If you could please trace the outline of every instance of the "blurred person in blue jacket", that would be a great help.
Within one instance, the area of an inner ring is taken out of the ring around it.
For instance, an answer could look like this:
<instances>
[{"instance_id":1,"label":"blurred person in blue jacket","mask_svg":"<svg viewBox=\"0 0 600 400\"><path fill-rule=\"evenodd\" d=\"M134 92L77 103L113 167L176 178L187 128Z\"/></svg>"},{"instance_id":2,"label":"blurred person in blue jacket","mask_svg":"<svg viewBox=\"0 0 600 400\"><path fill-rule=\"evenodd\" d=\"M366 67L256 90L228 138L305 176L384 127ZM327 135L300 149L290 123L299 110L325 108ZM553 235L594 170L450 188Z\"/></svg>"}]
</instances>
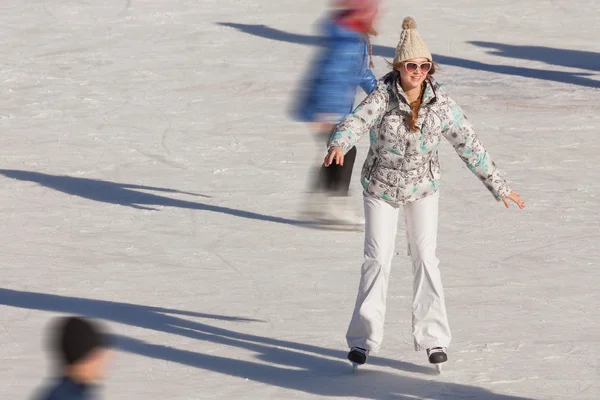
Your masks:
<instances>
[{"instance_id":1,"label":"blurred person in blue jacket","mask_svg":"<svg viewBox=\"0 0 600 400\"><path fill-rule=\"evenodd\" d=\"M36 394L35 399L44 400L87 400L96 399L98 385L103 379L111 356L110 345L108 336L100 325L93 321L79 317L59 317L53 325L51 334L50 349L57 358L57 373L53 383Z\"/></svg>"},{"instance_id":2,"label":"blurred person in blue jacket","mask_svg":"<svg viewBox=\"0 0 600 400\"><path fill-rule=\"evenodd\" d=\"M309 124L312 131L320 142L326 143L334 127L352 110L359 85L368 95L376 88L377 80L372 71L373 65L369 35L378 35L374 27L374 22L379 10L379 0L341 0L335 2L331 11L321 25L323 47L310 67L307 79L303 82L303 86L293 110L294 117L298 120ZM360 225L364 224L364 218L356 214L350 205L349 190L356 153L356 148L352 148L345 157L343 165L320 166L316 175L303 211L304 216L322 223Z\"/></svg>"}]
</instances>

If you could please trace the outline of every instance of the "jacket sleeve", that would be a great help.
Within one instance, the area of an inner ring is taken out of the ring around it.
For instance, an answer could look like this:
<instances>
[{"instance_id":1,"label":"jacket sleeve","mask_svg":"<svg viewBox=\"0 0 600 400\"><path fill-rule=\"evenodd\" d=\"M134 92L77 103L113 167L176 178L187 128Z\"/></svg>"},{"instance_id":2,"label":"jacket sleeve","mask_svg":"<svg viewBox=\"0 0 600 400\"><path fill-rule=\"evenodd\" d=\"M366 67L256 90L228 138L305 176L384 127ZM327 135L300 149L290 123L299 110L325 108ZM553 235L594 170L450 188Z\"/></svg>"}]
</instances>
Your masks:
<instances>
[{"instance_id":1,"label":"jacket sleeve","mask_svg":"<svg viewBox=\"0 0 600 400\"><path fill-rule=\"evenodd\" d=\"M315 113L326 115L329 122L338 123L348 111L348 88L352 81L357 79L352 74L353 59L357 56L355 48L350 41L338 40L331 41L326 50L318 71L317 82L314 93L314 98L316 102Z\"/></svg>"},{"instance_id":2,"label":"jacket sleeve","mask_svg":"<svg viewBox=\"0 0 600 400\"><path fill-rule=\"evenodd\" d=\"M361 77L360 85L363 90L368 94L369 94L375 90L377 86L377 80L373 73L371 69L367 68Z\"/></svg>"},{"instance_id":3,"label":"jacket sleeve","mask_svg":"<svg viewBox=\"0 0 600 400\"><path fill-rule=\"evenodd\" d=\"M371 130L381 119L385 113L389 100L389 93L383 88L378 88L370 94L349 114L336 127L332 133L328 145L329 150L333 147L341 147L345 155L358 141L363 135Z\"/></svg>"},{"instance_id":4,"label":"jacket sleeve","mask_svg":"<svg viewBox=\"0 0 600 400\"><path fill-rule=\"evenodd\" d=\"M510 193L511 189L487 151L474 131L473 127L464 114L462 110L454 101L450 99L446 117L442 123L443 134L452 145L459 156L471 171L483 182L486 187L494 196L499 201Z\"/></svg>"}]
</instances>

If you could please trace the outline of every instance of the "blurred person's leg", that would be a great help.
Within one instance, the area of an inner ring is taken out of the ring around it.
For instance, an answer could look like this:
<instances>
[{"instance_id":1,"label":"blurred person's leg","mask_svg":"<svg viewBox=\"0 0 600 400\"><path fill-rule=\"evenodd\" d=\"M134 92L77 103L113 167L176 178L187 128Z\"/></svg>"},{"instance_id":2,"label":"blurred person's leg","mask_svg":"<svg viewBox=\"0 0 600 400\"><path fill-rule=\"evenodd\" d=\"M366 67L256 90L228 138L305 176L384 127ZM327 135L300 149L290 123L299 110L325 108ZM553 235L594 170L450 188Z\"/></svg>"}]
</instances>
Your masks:
<instances>
[{"instance_id":1,"label":"blurred person's leg","mask_svg":"<svg viewBox=\"0 0 600 400\"><path fill-rule=\"evenodd\" d=\"M329 191L332 196L348 196L352 176L353 168L357 152L356 147L352 147L344 157L344 164L340 166L341 165L334 164L328 167L322 167L322 169L327 170L328 175L327 179Z\"/></svg>"},{"instance_id":2,"label":"blurred person's leg","mask_svg":"<svg viewBox=\"0 0 600 400\"><path fill-rule=\"evenodd\" d=\"M302 212L305 217L315 220L321 220L326 212L327 204L326 197L330 190L331 175L329 169L323 166L323 161L326 151L317 153L315 166L311 167L308 184L309 188L308 192ZM330 132L319 132L312 129L312 135L320 149L329 138Z\"/></svg>"},{"instance_id":3,"label":"blurred person's leg","mask_svg":"<svg viewBox=\"0 0 600 400\"><path fill-rule=\"evenodd\" d=\"M318 221L337 224L364 224L364 218L356 213L351 205L351 200L349 190L357 151L355 146L344 156L344 165L331 164L328 168L321 164L313 173L313 179L311 183L311 189L306 202L304 210L305 216ZM329 133L322 133L314 135L320 143L324 138L328 141Z\"/></svg>"}]
</instances>

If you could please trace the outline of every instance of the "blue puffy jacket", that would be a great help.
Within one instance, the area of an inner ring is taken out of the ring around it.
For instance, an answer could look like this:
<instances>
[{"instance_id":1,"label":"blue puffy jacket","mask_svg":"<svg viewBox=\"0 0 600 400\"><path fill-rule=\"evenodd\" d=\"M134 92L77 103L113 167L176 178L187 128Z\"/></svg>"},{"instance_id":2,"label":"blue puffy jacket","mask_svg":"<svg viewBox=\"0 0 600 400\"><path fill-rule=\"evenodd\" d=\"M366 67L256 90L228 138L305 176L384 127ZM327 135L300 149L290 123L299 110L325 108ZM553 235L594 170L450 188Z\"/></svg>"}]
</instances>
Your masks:
<instances>
[{"instance_id":1,"label":"blue puffy jacket","mask_svg":"<svg viewBox=\"0 0 600 400\"><path fill-rule=\"evenodd\" d=\"M316 61L310 68L308 78L303 84L298 100L292 112L293 116L299 121L308 122L315 122L318 114L326 114L329 122L338 123L348 114L352 111L358 85L369 95L376 87L377 81L373 73L369 68L369 45L363 34L353 31L341 26L331 19L327 19L322 25L324 46L317 57Z\"/></svg>"}]
</instances>

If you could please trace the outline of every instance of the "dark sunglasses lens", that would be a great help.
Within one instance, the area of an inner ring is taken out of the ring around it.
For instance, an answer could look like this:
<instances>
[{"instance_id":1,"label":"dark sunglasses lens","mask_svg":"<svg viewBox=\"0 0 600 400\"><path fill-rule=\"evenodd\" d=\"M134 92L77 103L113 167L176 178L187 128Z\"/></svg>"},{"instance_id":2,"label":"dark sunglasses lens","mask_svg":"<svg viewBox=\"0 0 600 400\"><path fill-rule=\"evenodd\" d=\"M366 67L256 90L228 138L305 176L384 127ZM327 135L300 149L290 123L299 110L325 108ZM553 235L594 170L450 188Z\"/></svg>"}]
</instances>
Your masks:
<instances>
[{"instance_id":1,"label":"dark sunglasses lens","mask_svg":"<svg viewBox=\"0 0 600 400\"><path fill-rule=\"evenodd\" d=\"M407 72L415 72L417 70L418 66L416 63L408 62L410 63L406 63L405 65Z\"/></svg>"},{"instance_id":2,"label":"dark sunglasses lens","mask_svg":"<svg viewBox=\"0 0 600 400\"><path fill-rule=\"evenodd\" d=\"M430 72L432 64L430 63L426 63L421 65L421 71L424 73Z\"/></svg>"}]
</instances>

